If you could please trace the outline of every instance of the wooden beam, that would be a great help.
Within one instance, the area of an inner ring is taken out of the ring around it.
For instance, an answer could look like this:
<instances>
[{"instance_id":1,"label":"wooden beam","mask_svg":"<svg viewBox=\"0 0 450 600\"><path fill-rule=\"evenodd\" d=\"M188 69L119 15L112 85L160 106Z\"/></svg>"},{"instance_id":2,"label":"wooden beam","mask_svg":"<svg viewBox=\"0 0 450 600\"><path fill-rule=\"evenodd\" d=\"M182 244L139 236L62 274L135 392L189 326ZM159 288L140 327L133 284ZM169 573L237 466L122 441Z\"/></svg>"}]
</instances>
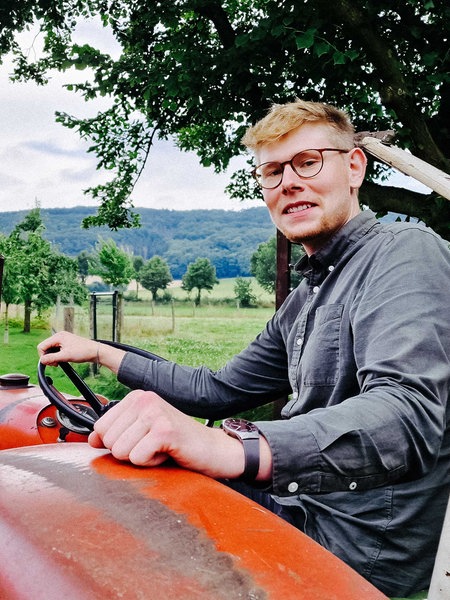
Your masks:
<instances>
[{"instance_id":1,"label":"wooden beam","mask_svg":"<svg viewBox=\"0 0 450 600\"><path fill-rule=\"evenodd\" d=\"M275 297L275 307L278 310L286 298L290 291L290 270L291 244L284 235L277 229L277 271ZM287 402L288 398L286 395L275 400L272 405L272 419L280 419L281 415L281 411Z\"/></svg>"},{"instance_id":2,"label":"wooden beam","mask_svg":"<svg viewBox=\"0 0 450 600\"><path fill-rule=\"evenodd\" d=\"M283 234L277 229L277 261L276 294L276 310L280 307L289 293L290 289L290 265L289 267L291 252L291 244Z\"/></svg>"},{"instance_id":3,"label":"wooden beam","mask_svg":"<svg viewBox=\"0 0 450 600\"><path fill-rule=\"evenodd\" d=\"M370 135L357 140L357 145L381 161L416 179L446 199L450 200L450 175L438 169L407 151L398 147L384 143L383 139Z\"/></svg>"}]
</instances>

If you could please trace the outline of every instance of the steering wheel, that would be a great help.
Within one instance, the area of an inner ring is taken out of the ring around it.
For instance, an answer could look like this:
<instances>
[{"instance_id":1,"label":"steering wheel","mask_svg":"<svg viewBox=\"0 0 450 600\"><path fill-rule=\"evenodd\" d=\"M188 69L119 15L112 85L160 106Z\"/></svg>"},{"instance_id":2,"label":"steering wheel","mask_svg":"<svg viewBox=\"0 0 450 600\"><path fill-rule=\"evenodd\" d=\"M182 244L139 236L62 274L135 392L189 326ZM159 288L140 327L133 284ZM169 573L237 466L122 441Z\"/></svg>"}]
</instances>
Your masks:
<instances>
[{"instance_id":1,"label":"steering wheel","mask_svg":"<svg viewBox=\"0 0 450 600\"><path fill-rule=\"evenodd\" d=\"M82 427L92 431L94 424L115 402L111 402L107 404L103 404L87 384L83 380L68 362L60 362L59 366L69 378L80 393L82 397L89 405L89 407L77 403L76 400L69 400L60 392L54 387L52 378L45 374L46 365L39 361L38 366L38 378L39 384L44 394L53 405L64 415L73 422ZM98 342L109 345L113 347L137 354L150 359L160 361L167 360L153 353L129 345L107 340L97 340ZM58 348L50 348L48 352L56 352Z\"/></svg>"}]
</instances>

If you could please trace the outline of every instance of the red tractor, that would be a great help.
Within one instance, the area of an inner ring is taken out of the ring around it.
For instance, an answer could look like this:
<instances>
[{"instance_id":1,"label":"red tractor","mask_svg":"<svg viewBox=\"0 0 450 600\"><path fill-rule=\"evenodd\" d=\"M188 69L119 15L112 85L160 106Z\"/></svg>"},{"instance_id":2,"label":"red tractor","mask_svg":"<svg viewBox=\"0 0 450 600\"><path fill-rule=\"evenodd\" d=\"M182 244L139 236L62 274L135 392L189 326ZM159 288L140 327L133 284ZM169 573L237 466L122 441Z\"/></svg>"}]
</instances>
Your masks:
<instances>
[{"instance_id":1,"label":"red tractor","mask_svg":"<svg viewBox=\"0 0 450 600\"><path fill-rule=\"evenodd\" d=\"M207 477L172 465L151 469L141 468L115 460L108 451L95 450L85 443L95 413L104 410L107 403L84 389L85 399L68 398L56 391L40 364L40 380L46 391L28 383L28 377L15 374L0 377L0 597L4 600L51 600L66 597L72 600L127 598L131 599L261 599L380 600L386 597L346 565L315 542L268 511L222 484Z\"/></svg>"}]
</instances>

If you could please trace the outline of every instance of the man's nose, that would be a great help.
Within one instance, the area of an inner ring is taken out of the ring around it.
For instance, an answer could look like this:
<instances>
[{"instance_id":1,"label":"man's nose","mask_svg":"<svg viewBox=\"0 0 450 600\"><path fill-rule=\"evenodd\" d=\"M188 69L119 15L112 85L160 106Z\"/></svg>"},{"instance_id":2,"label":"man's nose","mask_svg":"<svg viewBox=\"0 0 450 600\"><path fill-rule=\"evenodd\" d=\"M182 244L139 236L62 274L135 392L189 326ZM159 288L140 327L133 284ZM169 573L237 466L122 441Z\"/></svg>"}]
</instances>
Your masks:
<instances>
[{"instance_id":1,"label":"man's nose","mask_svg":"<svg viewBox=\"0 0 450 600\"><path fill-rule=\"evenodd\" d=\"M302 187L302 181L295 171L293 169L291 164L288 163L284 165L282 183L282 187L285 189Z\"/></svg>"}]
</instances>

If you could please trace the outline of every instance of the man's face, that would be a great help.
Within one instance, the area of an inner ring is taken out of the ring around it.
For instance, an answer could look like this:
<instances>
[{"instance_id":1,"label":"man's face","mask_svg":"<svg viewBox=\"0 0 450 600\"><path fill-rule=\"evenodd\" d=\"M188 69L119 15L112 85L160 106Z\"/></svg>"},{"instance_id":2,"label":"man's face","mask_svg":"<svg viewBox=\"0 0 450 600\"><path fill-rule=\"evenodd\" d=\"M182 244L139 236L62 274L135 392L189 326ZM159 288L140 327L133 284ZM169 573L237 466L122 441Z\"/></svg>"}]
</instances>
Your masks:
<instances>
[{"instance_id":1,"label":"man's face","mask_svg":"<svg viewBox=\"0 0 450 600\"><path fill-rule=\"evenodd\" d=\"M357 195L357 191L363 180L365 172L366 158L360 149L355 148L348 153L323 152L323 168L314 178L302 179L293 171L290 165L285 165L282 183L275 189L263 190L263 196L275 225L288 239L295 243L302 243L308 256L321 248L340 228L360 211ZM336 143L337 134L327 124L306 124L284 136L280 141L261 147L256 158L258 164L273 161L283 162L289 160L298 152L308 149L333 148L349 149L349 145Z\"/></svg>"}]
</instances>

